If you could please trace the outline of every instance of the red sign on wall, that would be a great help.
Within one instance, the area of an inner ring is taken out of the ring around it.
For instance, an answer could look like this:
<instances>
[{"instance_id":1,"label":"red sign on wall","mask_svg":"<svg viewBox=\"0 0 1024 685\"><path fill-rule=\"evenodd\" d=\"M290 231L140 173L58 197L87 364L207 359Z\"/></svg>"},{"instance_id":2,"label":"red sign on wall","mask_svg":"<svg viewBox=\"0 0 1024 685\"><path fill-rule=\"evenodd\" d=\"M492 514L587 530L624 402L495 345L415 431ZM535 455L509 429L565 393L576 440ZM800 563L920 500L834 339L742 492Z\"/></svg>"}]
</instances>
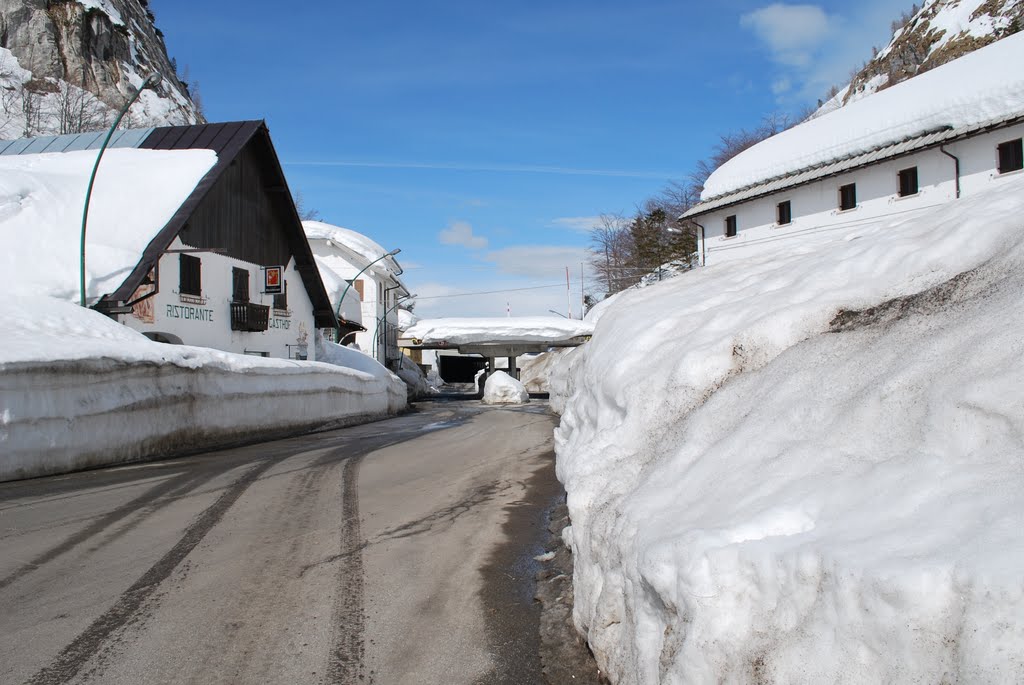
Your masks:
<instances>
[{"instance_id":1,"label":"red sign on wall","mask_svg":"<svg viewBox=\"0 0 1024 685\"><path fill-rule=\"evenodd\" d=\"M264 282L264 292L267 294L281 294L283 291L283 267L280 266L264 267L265 284Z\"/></svg>"}]
</instances>

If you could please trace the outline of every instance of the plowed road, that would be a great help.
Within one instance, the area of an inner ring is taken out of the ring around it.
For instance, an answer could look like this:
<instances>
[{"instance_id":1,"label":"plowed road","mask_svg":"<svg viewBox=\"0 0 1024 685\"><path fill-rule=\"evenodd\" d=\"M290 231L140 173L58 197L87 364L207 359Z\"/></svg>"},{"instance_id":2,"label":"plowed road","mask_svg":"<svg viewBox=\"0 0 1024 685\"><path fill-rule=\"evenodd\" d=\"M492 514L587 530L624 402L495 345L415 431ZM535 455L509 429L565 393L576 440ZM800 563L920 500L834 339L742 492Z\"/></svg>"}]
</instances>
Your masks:
<instances>
[{"instance_id":1,"label":"plowed road","mask_svg":"<svg viewBox=\"0 0 1024 685\"><path fill-rule=\"evenodd\" d=\"M373 424L171 460L0 485L0 682L5 683L413 683L540 683L536 610L527 591L531 556L541 538L543 511L556 492L551 475L551 437L554 420L541 405L508 410L453 403L428 406L413 414Z\"/></svg>"}]
</instances>

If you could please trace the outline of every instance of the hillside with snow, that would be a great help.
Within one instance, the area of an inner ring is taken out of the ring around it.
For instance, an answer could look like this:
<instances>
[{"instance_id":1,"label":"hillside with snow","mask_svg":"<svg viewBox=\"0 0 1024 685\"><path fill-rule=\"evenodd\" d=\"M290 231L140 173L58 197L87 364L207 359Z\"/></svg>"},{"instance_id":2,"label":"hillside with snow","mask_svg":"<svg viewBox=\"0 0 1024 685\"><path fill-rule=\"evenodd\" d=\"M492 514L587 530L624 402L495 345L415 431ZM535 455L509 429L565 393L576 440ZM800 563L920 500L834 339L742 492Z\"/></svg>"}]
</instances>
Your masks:
<instances>
[{"instance_id":1,"label":"hillside with snow","mask_svg":"<svg viewBox=\"0 0 1024 685\"><path fill-rule=\"evenodd\" d=\"M54 0L44 3L27 0L3 0L0 5L0 120L0 140L103 129L109 126L119 109L151 73L160 73L162 81L155 90L144 91L125 119L126 128L203 123L203 115L187 84L178 77L176 63L169 56L147 0Z\"/></svg>"},{"instance_id":2,"label":"hillside with snow","mask_svg":"<svg viewBox=\"0 0 1024 685\"><path fill-rule=\"evenodd\" d=\"M1021 458L1024 453L1024 312L1024 176L994 189L909 218L881 219L835 232L826 242L765 248L758 256L698 269L659 284L622 293L601 313L591 343L568 354L551 378L552 403L563 415L556 433L557 470L567 490L572 526L564 536L574 555L575 622L614 683L1024 682L1024 559L1015 540L1024 524Z\"/></svg>"},{"instance_id":3,"label":"hillside with snow","mask_svg":"<svg viewBox=\"0 0 1024 685\"><path fill-rule=\"evenodd\" d=\"M926 0L918 11L912 14L902 26L897 26L889 44L875 54L836 95L821 105L814 116L827 113L951 61L980 48L1020 31L1024 26L1024 0Z\"/></svg>"}]
</instances>

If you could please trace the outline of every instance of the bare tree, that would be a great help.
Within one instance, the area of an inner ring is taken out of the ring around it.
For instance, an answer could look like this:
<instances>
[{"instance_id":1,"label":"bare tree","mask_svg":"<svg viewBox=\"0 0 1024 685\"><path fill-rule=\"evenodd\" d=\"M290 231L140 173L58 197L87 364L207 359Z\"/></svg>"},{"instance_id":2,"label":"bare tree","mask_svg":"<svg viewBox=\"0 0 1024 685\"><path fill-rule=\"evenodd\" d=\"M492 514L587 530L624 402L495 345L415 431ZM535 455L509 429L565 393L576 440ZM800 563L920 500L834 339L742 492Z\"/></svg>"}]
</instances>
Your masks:
<instances>
[{"instance_id":1,"label":"bare tree","mask_svg":"<svg viewBox=\"0 0 1024 685\"><path fill-rule=\"evenodd\" d=\"M631 242L628 229L629 222L620 214L601 214L598 225L591 230L591 243L589 264L600 280L605 282L607 296L626 286L619 286L631 257Z\"/></svg>"},{"instance_id":2,"label":"bare tree","mask_svg":"<svg viewBox=\"0 0 1024 685\"><path fill-rule=\"evenodd\" d=\"M57 132L61 134L81 133L106 128L108 116L108 108L90 92L66 82L62 82L56 95L56 108L54 114Z\"/></svg>"},{"instance_id":3,"label":"bare tree","mask_svg":"<svg viewBox=\"0 0 1024 685\"><path fill-rule=\"evenodd\" d=\"M301 221L321 221L322 217L320 213L317 209L311 207L307 207L303 193L300 191L296 191L294 197L295 207Z\"/></svg>"}]
</instances>

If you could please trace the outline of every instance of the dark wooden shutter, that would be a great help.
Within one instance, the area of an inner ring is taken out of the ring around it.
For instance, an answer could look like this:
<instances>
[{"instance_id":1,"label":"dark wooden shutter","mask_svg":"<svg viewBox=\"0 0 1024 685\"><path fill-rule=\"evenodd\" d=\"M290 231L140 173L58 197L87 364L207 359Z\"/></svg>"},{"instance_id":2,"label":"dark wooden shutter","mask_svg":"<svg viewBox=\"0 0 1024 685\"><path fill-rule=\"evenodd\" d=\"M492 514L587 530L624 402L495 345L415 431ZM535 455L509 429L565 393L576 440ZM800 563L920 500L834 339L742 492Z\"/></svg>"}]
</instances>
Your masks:
<instances>
[{"instance_id":1,"label":"dark wooden shutter","mask_svg":"<svg viewBox=\"0 0 1024 685\"><path fill-rule=\"evenodd\" d=\"M232 301L237 302L249 302L250 298L249 291L249 271L235 267L232 270L232 279L233 283L232 296Z\"/></svg>"},{"instance_id":2,"label":"dark wooden shutter","mask_svg":"<svg viewBox=\"0 0 1024 685\"><path fill-rule=\"evenodd\" d=\"M197 296L201 296L201 258L191 255L183 253L179 255L179 293Z\"/></svg>"}]
</instances>

